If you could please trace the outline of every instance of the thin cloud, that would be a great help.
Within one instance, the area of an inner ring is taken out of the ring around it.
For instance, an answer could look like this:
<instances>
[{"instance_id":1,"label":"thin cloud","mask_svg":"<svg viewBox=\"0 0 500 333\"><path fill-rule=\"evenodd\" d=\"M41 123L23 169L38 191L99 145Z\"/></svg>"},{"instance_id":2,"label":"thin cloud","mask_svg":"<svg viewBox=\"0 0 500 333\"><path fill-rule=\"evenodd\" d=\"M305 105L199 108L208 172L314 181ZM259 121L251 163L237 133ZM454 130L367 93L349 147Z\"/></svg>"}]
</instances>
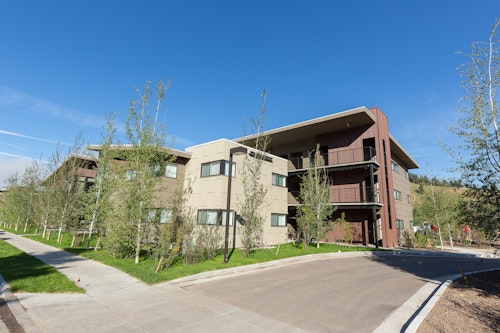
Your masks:
<instances>
[{"instance_id":1,"label":"thin cloud","mask_svg":"<svg viewBox=\"0 0 500 333\"><path fill-rule=\"evenodd\" d=\"M56 144L60 142L58 141L35 137L22 134L8 131L2 130L0 128L0 134L8 135L22 138L34 140L44 142L52 143Z\"/></svg>"},{"instance_id":2,"label":"thin cloud","mask_svg":"<svg viewBox=\"0 0 500 333\"><path fill-rule=\"evenodd\" d=\"M6 147L12 148L18 150L26 150L26 149L20 146L13 144L1 141L0 140L0 145Z\"/></svg>"},{"instance_id":3,"label":"thin cloud","mask_svg":"<svg viewBox=\"0 0 500 333\"><path fill-rule=\"evenodd\" d=\"M0 155L10 157L21 158L33 160L33 158L25 156L14 154L4 152L0 152Z\"/></svg>"},{"instance_id":4,"label":"thin cloud","mask_svg":"<svg viewBox=\"0 0 500 333\"><path fill-rule=\"evenodd\" d=\"M40 113L58 119L88 127L97 128L102 127L103 119L97 116L87 113L79 111L44 100L9 87L3 86L0 85L0 107L5 107L13 109L27 110L34 113Z\"/></svg>"}]
</instances>

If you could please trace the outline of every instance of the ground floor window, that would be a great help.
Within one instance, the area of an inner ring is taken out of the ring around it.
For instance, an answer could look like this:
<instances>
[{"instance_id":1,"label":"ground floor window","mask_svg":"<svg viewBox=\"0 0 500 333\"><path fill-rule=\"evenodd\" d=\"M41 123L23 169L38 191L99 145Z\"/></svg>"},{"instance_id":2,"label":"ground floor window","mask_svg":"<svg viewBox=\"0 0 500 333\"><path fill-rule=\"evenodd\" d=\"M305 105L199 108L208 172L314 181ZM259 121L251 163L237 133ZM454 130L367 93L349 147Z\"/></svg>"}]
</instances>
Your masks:
<instances>
[{"instance_id":1,"label":"ground floor window","mask_svg":"<svg viewBox=\"0 0 500 333\"><path fill-rule=\"evenodd\" d=\"M171 209L162 209L160 212L160 223L164 223L171 222L173 213Z\"/></svg>"},{"instance_id":2,"label":"ground floor window","mask_svg":"<svg viewBox=\"0 0 500 333\"><path fill-rule=\"evenodd\" d=\"M272 213L271 216L271 226L286 226L286 214L278 214Z\"/></svg>"},{"instance_id":3,"label":"ground floor window","mask_svg":"<svg viewBox=\"0 0 500 333\"><path fill-rule=\"evenodd\" d=\"M199 209L197 217L197 223L203 225L226 225L226 210L220 209ZM229 225L233 225L235 215L234 211L230 211L229 221Z\"/></svg>"},{"instance_id":4,"label":"ground floor window","mask_svg":"<svg viewBox=\"0 0 500 333\"><path fill-rule=\"evenodd\" d=\"M396 219L396 226L398 230L404 229L404 221L400 219Z\"/></svg>"}]
</instances>

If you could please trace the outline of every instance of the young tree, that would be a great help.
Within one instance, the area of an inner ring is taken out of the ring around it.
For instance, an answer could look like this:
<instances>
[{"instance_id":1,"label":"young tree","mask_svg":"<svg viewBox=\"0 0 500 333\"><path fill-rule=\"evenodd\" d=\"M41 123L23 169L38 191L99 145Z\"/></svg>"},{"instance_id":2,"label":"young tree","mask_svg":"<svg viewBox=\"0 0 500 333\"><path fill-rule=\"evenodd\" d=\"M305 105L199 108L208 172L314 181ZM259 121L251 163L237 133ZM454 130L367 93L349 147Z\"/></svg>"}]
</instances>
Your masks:
<instances>
[{"instance_id":1,"label":"young tree","mask_svg":"<svg viewBox=\"0 0 500 333\"><path fill-rule=\"evenodd\" d=\"M105 132L102 136L102 141L100 146L95 183L95 186L91 187L87 195L86 201L88 202L87 218L90 220L88 238L86 248L89 249L92 236L95 230L98 230L99 234L104 234L106 229L105 222L111 214L113 207L110 198L116 187L115 178L111 176L113 156L112 145L115 141L116 129L116 117L114 113L110 113L106 120Z\"/></svg>"},{"instance_id":2,"label":"young tree","mask_svg":"<svg viewBox=\"0 0 500 333\"><path fill-rule=\"evenodd\" d=\"M159 227L158 243L155 250L158 261L156 267L156 272L162 268L166 269L173 263L184 255L186 258L186 262L188 262L189 250L191 246L192 234L195 224L193 210L187 204L187 199L192 189L189 186L184 189L176 189L169 201L168 209L164 211L167 213Z\"/></svg>"},{"instance_id":3,"label":"young tree","mask_svg":"<svg viewBox=\"0 0 500 333\"><path fill-rule=\"evenodd\" d=\"M148 225L156 220L151 216L155 202L154 197L155 187L159 181L158 174L167 164L173 160L173 156L164 150L165 140L165 127L158 125L158 117L165 94L169 87L169 83L165 84L161 80L156 86L156 94L152 112L150 105L152 91L148 80L143 92L137 91L140 97L138 101L131 101L125 130L127 139L131 145L128 149L121 151L123 163L120 168L122 181L119 189L120 200L116 204L114 224L108 231L108 239L113 255L120 257L135 256L135 263L139 262L140 253L145 235L149 232Z\"/></svg>"},{"instance_id":4,"label":"young tree","mask_svg":"<svg viewBox=\"0 0 500 333\"><path fill-rule=\"evenodd\" d=\"M297 210L297 214L296 218L299 231L302 235L306 252L313 237L317 239L317 246L319 249L319 242L325 235L328 230L327 218L337 209L331 205L328 176L324 169L320 168L319 161L320 156L317 156L319 149L319 145L310 158L313 162L310 169L301 177L300 190L300 205Z\"/></svg>"},{"instance_id":5,"label":"young tree","mask_svg":"<svg viewBox=\"0 0 500 333\"><path fill-rule=\"evenodd\" d=\"M448 147L448 149L457 160L458 170L462 175L462 179L468 187L483 189L475 195L486 194L485 200L490 196L498 196L498 190L500 186L500 135L499 124L500 118L498 102L498 88L500 84L500 56L499 41L496 31L500 23L497 19L492 28L487 42L473 42L471 53L467 55L468 61L461 66L462 85L465 90L461 112L463 116L450 131L455 134L462 140L461 144L455 147ZM494 221L484 220L485 224L498 226L494 229L498 231L500 206L496 206L494 214L490 214Z\"/></svg>"},{"instance_id":6,"label":"young tree","mask_svg":"<svg viewBox=\"0 0 500 333\"><path fill-rule=\"evenodd\" d=\"M25 214L24 215L24 232L26 232L28 228L32 223L35 215L35 202L37 194L41 191L41 184L43 180L43 173L42 168L39 161L33 160L31 166L26 168L21 181L21 186L23 194L23 200L19 203L23 205Z\"/></svg>"},{"instance_id":7,"label":"young tree","mask_svg":"<svg viewBox=\"0 0 500 333\"><path fill-rule=\"evenodd\" d=\"M441 186L435 186L431 183L427 189L415 200L413 205L414 211L414 222L419 225L423 225L423 222L428 222L439 227L438 236L442 238L441 232L446 230L450 244L453 244L453 236L459 227L457 209L459 202L462 197L462 193L456 188Z\"/></svg>"},{"instance_id":8,"label":"young tree","mask_svg":"<svg viewBox=\"0 0 500 333\"><path fill-rule=\"evenodd\" d=\"M340 218L339 218L335 221L338 227L338 230L341 234L343 242L350 245L352 244L353 238L352 230L350 222L346 220L345 212L342 212Z\"/></svg>"},{"instance_id":9,"label":"young tree","mask_svg":"<svg viewBox=\"0 0 500 333\"><path fill-rule=\"evenodd\" d=\"M46 181L47 185L45 186L46 194L51 197L45 199L52 202L53 212L57 214L54 220L57 221L58 235L58 243L62 243L62 231L67 230L75 236L80 224L81 219L85 214L85 203L84 198L85 194L84 183L79 181L79 170L85 166L85 162L88 157L83 155L83 140L80 134L76 139L74 145L68 149L64 156L58 148L49 159L52 166L52 172Z\"/></svg>"},{"instance_id":10,"label":"young tree","mask_svg":"<svg viewBox=\"0 0 500 333\"><path fill-rule=\"evenodd\" d=\"M262 171L262 167L265 158L265 154L248 154L245 159L242 174L242 182L245 195L243 202L240 208L240 215L244 222L240 230L241 239L245 255L248 256L253 248L260 246L262 242L263 224L264 219L261 214L261 210L265 202L267 191L261 180ZM257 120L250 118L255 134L254 148L259 151L266 152L269 139L267 136L262 135L266 98L267 93L265 89L262 94L262 98L259 117Z\"/></svg>"},{"instance_id":11,"label":"young tree","mask_svg":"<svg viewBox=\"0 0 500 333\"><path fill-rule=\"evenodd\" d=\"M22 198L21 178L18 173L14 173L9 176L5 182L8 190L2 197L1 204L1 216L4 223L10 225L17 225L21 221L24 209L21 198Z\"/></svg>"}]
</instances>

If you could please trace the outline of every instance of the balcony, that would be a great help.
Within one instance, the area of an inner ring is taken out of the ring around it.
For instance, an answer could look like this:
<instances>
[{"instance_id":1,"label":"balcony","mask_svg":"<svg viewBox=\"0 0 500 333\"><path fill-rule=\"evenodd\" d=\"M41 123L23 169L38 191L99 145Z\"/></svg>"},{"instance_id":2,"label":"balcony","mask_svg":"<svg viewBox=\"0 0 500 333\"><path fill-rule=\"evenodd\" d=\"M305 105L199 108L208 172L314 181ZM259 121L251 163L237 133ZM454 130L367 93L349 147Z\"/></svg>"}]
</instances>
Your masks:
<instances>
[{"instance_id":1,"label":"balcony","mask_svg":"<svg viewBox=\"0 0 500 333\"><path fill-rule=\"evenodd\" d=\"M366 206L383 206L380 202L380 198L377 185L375 188L375 195L372 194L372 187L362 187L354 185L346 186L336 187L330 188L330 198L332 205L339 206L346 206L354 207L358 206L361 208L366 208ZM301 205L299 194L299 191L288 192L288 206L297 206Z\"/></svg>"},{"instance_id":2,"label":"balcony","mask_svg":"<svg viewBox=\"0 0 500 333\"><path fill-rule=\"evenodd\" d=\"M310 157L293 157L288 160L288 171L290 172L307 170L315 164L320 167L333 168L351 167L360 166L365 166L366 164L373 163L378 166L376 158L376 150L372 147L359 148L342 150L333 150L326 153L320 154Z\"/></svg>"}]
</instances>

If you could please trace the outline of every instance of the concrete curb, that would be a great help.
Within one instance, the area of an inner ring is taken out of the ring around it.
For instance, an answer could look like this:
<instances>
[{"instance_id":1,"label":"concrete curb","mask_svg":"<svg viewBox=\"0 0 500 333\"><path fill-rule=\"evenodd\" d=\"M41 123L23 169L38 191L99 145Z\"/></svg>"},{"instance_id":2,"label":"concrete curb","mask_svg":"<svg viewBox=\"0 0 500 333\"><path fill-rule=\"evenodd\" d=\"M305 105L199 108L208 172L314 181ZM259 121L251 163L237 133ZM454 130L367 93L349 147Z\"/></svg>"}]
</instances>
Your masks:
<instances>
[{"instance_id":1,"label":"concrete curb","mask_svg":"<svg viewBox=\"0 0 500 333\"><path fill-rule=\"evenodd\" d=\"M212 271L200 273L160 283L161 284L166 283L176 285L182 287L227 278L235 275L248 274L261 269L270 269L302 262L336 258L340 258L366 256L385 256L392 255L397 256L401 255L410 256L465 257L465 258L484 257L480 255L455 252L443 252L415 250L390 250L388 251L376 251L378 252L368 251L340 252L334 253L313 254L275 260L267 262L243 266L234 267Z\"/></svg>"},{"instance_id":2,"label":"concrete curb","mask_svg":"<svg viewBox=\"0 0 500 333\"><path fill-rule=\"evenodd\" d=\"M461 273L449 276L438 279L438 281L441 281L440 285L434 290L422 305L408 321L401 330L401 332L408 333L416 333L419 327L430 312L439 300L449 286L453 281L462 277ZM489 270L484 270L473 272L464 273L467 276L487 272L495 271L499 269L493 269Z\"/></svg>"},{"instance_id":3,"label":"concrete curb","mask_svg":"<svg viewBox=\"0 0 500 333\"><path fill-rule=\"evenodd\" d=\"M42 332L37 325L33 322L31 318L19 301L15 295L10 291L10 287L0 274L0 296L3 298L18 322L22 327L26 333L38 333Z\"/></svg>"}]
</instances>

